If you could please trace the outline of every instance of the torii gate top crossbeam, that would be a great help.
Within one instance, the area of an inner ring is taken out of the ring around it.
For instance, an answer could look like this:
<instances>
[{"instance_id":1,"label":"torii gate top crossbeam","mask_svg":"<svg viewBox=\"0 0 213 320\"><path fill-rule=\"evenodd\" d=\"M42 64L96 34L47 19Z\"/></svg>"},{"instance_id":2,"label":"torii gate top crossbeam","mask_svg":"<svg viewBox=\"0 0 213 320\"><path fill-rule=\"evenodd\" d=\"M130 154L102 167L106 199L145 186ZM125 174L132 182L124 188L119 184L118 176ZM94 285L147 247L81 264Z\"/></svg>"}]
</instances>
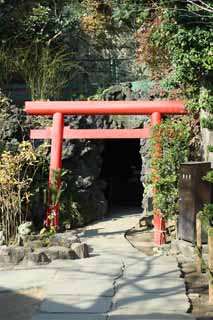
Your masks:
<instances>
[{"instance_id":1,"label":"torii gate top crossbeam","mask_svg":"<svg viewBox=\"0 0 213 320\"><path fill-rule=\"evenodd\" d=\"M158 112L162 114L187 114L183 101L167 101L160 101L32 101L26 102L25 106L25 110L28 114L35 115L52 115L59 112L65 115L149 115L155 112Z\"/></svg>"}]
</instances>

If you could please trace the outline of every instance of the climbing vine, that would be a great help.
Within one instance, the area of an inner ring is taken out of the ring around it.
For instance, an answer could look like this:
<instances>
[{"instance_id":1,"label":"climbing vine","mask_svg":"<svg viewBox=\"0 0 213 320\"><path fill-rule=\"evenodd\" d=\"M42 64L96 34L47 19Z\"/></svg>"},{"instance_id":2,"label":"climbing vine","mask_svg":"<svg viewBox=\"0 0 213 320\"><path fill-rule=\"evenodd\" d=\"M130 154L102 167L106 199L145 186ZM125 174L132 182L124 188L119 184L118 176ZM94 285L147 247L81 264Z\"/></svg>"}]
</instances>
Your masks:
<instances>
[{"instance_id":1,"label":"climbing vine","mask_svg":"<svg viewBox=\"0 0 213 320\"><path fill-rule=\"evenodd\" d=\"M148 180L152 185L155 196L154 197L154 207L160 209L166 220L170 217L178 214L178 187L180 168L181 163L188 160L189 150L189 143L190 133L188 116L183 118L173 119L168 119L153 128L150 141L150 157L152 158L151 163L151 173Z\"/></svg>"}]
</instances>

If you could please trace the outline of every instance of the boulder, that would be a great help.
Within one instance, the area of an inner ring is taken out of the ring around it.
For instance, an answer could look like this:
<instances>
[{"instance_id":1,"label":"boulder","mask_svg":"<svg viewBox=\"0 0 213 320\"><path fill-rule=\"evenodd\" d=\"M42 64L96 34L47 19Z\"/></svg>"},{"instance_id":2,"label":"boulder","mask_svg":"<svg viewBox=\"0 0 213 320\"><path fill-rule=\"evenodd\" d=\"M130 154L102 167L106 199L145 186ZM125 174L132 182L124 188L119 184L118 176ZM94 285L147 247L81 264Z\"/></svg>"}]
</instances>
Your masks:
<instances>
[{"instance_id":1,"label":"boulder","mask_svg":"<svg viewBox=\"0 0 213 320\"><path fill-rule=\"evenodd\" d=\"M47 248L45 251L46 255L52 260L61 259L75 259L77 258L75 253L74 250L73 250L69 248L58 246L54 246Z\"/></svg>"},{"instance_id":2,"label":"boulder","mask_svg":"<svg viewBox=\"0 0 213 320\"><path fill-rule=\"evenodd\" d=\"M24 247L29 248L33 251L39 248L41 248L45 246L44 243L44 241L40 240L36 240L32 241L28 241L24 243Z\"/></svg>"},{"instance_id":3,"label":"boulder","mask_svg":"<svg viewBox=\"0 0 213 320\"><path fill-rule=\"evenodd\" d=\"M33 252L32 252L27 255L25 260L27 260L31 261L36 264L47 264L51 262L51 260L47 253L46 253L45 249L38 249Z\"/></svg>"},{"instance_id":4,"label":"boulder","mask_svg":"<svg viewBox=\"0 0 213 320\"><path fill-rule=\"evenodd\" d=\"M76 256L76 257L80 259L89 257L89 249L87 244L85 243L74 243L72 246L72 250L75 252Z\"/></svg>"},{"instance_id":5,"label":"boulder","mask_svg":"<svg viewBox=\"0 0 213 320\"><path fill-rule=\"evenodd\" d=\"M8 264L6 263L18 264L24 260L25 256L31 252L31 249L27 248L23 248L18 246L2 246L0 249L0 263L3 263Z\"/></svg>"},{"instance_id":6,"label":"boulder","mask_svg":"<svg viewBox=\"0 0 213 320\"><path fill-rule=\"evenodd\" d=\"M76 232L74 231L71 231L63 233L59 233L52 235L49 239L49 246L63 246L67 248L71 248L72 244L75 243L79 243L80 241L78 237Z\"/></svg>"}]
</instances>

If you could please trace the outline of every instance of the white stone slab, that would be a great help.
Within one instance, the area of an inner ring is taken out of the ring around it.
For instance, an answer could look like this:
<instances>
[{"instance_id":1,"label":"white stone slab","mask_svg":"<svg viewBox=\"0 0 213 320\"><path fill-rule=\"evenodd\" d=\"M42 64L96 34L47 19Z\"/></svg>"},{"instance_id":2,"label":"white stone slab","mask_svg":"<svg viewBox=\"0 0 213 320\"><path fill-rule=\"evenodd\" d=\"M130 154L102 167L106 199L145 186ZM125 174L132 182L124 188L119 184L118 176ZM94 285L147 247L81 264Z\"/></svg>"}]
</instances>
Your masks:
<instances>
[{"instance_id":1,"label":"white stone slab","mask_svg":"<svg viewBox=\"0 0 213 320\"><path fill-rule=\"evenodd\" d=\"M49 313L51 314L43 313L39 313L39 314L34 316L32 319L33 320L107 320L107 315L95 314L65 314L61 313L59 314Z\"/></svg>"},{"instance_id":2,"label":"white stone slab","mask_svg":"<svg viewBox=\"0 0 213 320\"><path fill-rule=\"evenodd\" d=\"M74 279L107 279L105 278L111 279L115 279L119 278L122 274L122 266L120 265L110 265L102 264L104 265L85 266L72 268L71 270L69 269L60 269L56 275L55 280L67 281L71 281Z\"/></svg>"},{"instance_id":3,"label":"white stone slab","mask_svg":"<svg viewBox=\"0 0 213 320\"><path fill-rule=\"evenodd\" d=\"M128 267L133 266L137 263L136 262L140 263L144 263L151 266L152 265L162 265L167 266L171 265L173 266L177 266L177 260L175 257L169 256L145 256L137 255L133 257L128 259L125 259L125 266Z\"/></svg>"},{"instance_id":4,"label":"white stone slab","mask_svg":"<svg viewBox=\"0 0 213 320\"><path fill-rule=\"evenodd\" d=\"M168 293L163 295L146 293L135 295L129 295L125 293L121 294L117 293L114 300L113 310L118 310L123 312L120 313L127 314L137 314L146 313L157 312L161 311L168 312L172 311L176 313L183 313L187 312L190 306L186 295L182 293L176 294L175 293L171 295Z\"/></svg>"},{"instance_id":5,"label":"white stone slab","mask_svg":"<svg viewBox=\"0 0 213 320\"><path fill-rule=\"evenodd\" d=\"M159 312L155 313L151 312L146 314L143 313L139 314L124 314L114 313L115 312L111 313L108 319L109 320L195 320L195 319L192 315L184 313L164 313Z\"/></svg>"},{"instance_id":6,"label":"white stone slab","mask_svg":"<svg viewBox=\"0 0 213 320\"><path fill-rule=\"evenodd\" d=\"M21 270L1 271L0 274L0 290L1 292L7 290L15 290L31 288L38 287L43 287L53 279L56 273L56 271L51 269L48 273L47 270L40 269L42 270L36 269L37 270L30 269L32 270Z\"/></svg>"},{"instance_id":7,"label":"white stone slab","mask_svg":"<svg viewBox=\"0 0 213 320\"><path fill-rule=\"evenodd\" d=\"M83 297L79 296L59 295L55 295L57 296L52 296L48 299L45 299L41 306L40 310L41 312L54 313L108 313L111 308L111 298L105 297Z\"/></svg>"},{"instance_id":8,"label":"white stone slab","mask_svg":"<svg viewBox=\"0 0 213 320\"><path fill-rule=\"evenodd\" d=\"M83 279L78 279L74 278L67 281L62 281L59 277L59 280L56 280L48 285L45 289L46 294L50 296L53 292L55 296L56 295L64 295L91 296L98 296L111 297L115 294L114 281L108 278L96 279L87 278Z\"/></svg>"},{"instance_id":9,"label":"white stone slab","mask_svg":"<svg viewBox=\"0 0 213 320\"><path fill-rule=\"evenodd\" d=\"M144 263L139 263L128 267L124 269L124 278L138 277L145 278L152 278L156 277L167 278L178 278L181 276L180 269L175 265L169 264L171 265L163 265Z\"/></svg>"},{"instance_id":10,"label":"white stone slab","mask_svg":"<svg viewBox=\"0 0 213 320\"><path fill-rule=\"evenodd\" d=\"M123 293L127 292L130 294L147 292L154 293L171 293L169 294L176 293L180 293L178 292L184 293L185 291L185 284L184 279L180 278L174 279L170 278L166 279L165 278L163 282L161 277L156 277L153 279L152 277L148 278L138 278L134 279L130 279L126 280L123 278L117 280L116 283L116 292L118 291L119 293L123 292Z\"/></svg>"}]
</instances>

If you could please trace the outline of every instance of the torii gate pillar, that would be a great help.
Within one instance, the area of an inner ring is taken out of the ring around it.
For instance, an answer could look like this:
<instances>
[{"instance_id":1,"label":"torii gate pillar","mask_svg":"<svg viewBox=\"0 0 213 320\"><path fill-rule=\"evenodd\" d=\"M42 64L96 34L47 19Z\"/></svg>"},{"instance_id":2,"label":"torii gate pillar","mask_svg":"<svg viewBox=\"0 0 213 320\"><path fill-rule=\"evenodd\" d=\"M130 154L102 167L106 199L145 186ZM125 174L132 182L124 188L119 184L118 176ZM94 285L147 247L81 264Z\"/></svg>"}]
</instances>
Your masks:
<instances>
[{"instance_id":1,"label":"torii gate pillar","mask_svg":"<svg viewBox=\"0 0 213 320\"><path fill-rule=\"evenodd\" d=\"M50 163L49 184L51 186L53 182L53 175L58 172L59 176L57 181L57 185L58 191L61 183L60 174L62 166L62 152L63 142L64 120L64 115L58 112L53 115L52 137L51 150ZM56 205L54 209L55 216L54 217L53 223L55 227L57 227L59 223L59 203L56 203ZM50 213L51 209L48 205L47 218L46 223L49 224L48 217L51 212ZM51 196L49 195L48 195L48 199ZM50 202L50 199L47 201Z\"/></svg>"}]
</instances>

